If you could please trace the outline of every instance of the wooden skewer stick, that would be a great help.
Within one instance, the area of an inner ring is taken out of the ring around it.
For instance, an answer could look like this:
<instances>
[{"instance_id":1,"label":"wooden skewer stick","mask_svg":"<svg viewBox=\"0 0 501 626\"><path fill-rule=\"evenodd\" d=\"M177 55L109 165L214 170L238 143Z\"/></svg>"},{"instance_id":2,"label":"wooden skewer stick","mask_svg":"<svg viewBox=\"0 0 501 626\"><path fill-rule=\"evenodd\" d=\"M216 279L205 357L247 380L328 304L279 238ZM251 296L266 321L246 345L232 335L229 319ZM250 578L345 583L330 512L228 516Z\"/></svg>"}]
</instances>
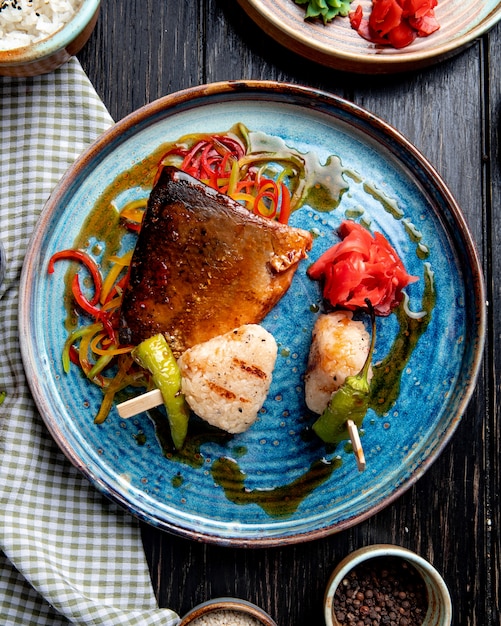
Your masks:
<instances>
[{"instance_id":1,"label":"wooden skewer stick","mask_svg":"<svg viewBox=\"0 0 501 626\"><path fill-rule=\"evenodd\" d=\"M121 417L126 419L152 408L163 404L163 398L159 389L154 389L134 398L128 400L117 405L117 409L120 416Z\"/></svg>"},{"instance_id":2,"label":"wooden skewer stick","mask_svg":"<svg viewBox=\"0 0 501 626\"><path fill-rule=\"evenodd\" d=\"M356 460L359 471L364 471L366 468L366 462L364 453L359 434L358 429L355 423L351 420L347 420L347 426Z\"/></svg>"}]
</instances>

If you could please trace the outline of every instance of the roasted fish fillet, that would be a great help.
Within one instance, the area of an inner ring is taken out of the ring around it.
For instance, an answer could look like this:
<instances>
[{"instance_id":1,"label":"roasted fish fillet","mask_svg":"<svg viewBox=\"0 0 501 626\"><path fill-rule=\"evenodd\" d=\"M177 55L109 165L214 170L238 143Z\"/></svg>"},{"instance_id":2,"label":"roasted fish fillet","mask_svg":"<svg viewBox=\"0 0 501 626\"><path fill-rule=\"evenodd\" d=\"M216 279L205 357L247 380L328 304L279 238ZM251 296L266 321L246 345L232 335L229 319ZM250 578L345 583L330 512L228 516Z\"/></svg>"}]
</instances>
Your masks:
<instances>
[{"instance_id":1,"label":"roasted fish fillet","mask_svg":"<svg viewBox=\"0 0 501 626\"><path fill-rule=\"evenodd\" d=\"M312 244L311 234L304 230L291 227L253 214L238 203L212 189L178 169L170 166L164 168L151 194L131 263L129 284L124 294L120 323L120 339L122 343L136 344L159 332L163 333L176 356L193 346L246 324L259 323L287 291L300 261L305 258Z\"/></svg>"}]
</instances>

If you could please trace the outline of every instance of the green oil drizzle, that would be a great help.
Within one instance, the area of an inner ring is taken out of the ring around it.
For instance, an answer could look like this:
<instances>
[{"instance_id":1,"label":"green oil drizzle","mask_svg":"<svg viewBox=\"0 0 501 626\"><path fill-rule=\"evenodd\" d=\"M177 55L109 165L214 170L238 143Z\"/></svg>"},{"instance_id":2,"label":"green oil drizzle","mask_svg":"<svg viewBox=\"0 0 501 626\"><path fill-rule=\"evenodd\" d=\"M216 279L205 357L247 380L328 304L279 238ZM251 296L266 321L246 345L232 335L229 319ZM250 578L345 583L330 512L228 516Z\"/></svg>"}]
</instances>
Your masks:
<instances>
[{"instance_id":1,"label":"green oil drizzle","mask_svg":"<svg viewBox=\"0 0 501 626\"><path fill-rule=\"evenodd\" d=\"M402 223L404 226L405 231L409 237L410 240L415 243L419 243L422 239L422 234L412 222L407 218L402 219Z\"/></svg>"},{"instance_id":2,"label":"green oil drizzle","mask_svg":"<svg viewBox=\"0 0 501 626\"><path fill-rule=\"evenodd\" d=\"M388 412L399 396L402 373L406 366L419 339L425 331L431 319L436 302L436 295L433 278L433 274L428 264L425 265L424 281L425 285L422 300L422 309L425 314L418 319L408 316L402 304L395 311L399 324L399 331L388 354L380 363L373 366L373 377L371 383L371 390L370 407L380 416Z\"/></svg>"},{"instance_id":3,"label":"green oil drizzle","mask_svg":"<svg viewBox=\"0 0 501 626\"><path fill-rule=\"evenodd\" d=\"M154 425L156 437L164 456L171 461L180 463L195 468L200 468L206 465L208 461L201 451L201 447L204 443L213 442L223 445L232 440L232 436L228 433L213 427L194 416L190 419L188 436L181 450L176 450L173 445L168 421L162 409L157 408L148 410L148 414Z\"/></svg>"},{"instance_id":4,"label":"green oil drizzle","mask_svg":"<svg viewBox=\"0 0 501 626\"><path fill-rule=\"evenodd\" d=\"M398 205L396 201L388 196L371 183L365 182L363 186L364 191L378 201L383 207L394 219L399 220L405 215Z\"/></svg>"},{"instance_id":5,"label":"green oil drizzle","mask_svg":"<svg viewBox=\"0 0 501 626\"><path fill-rule=\"evenodd\" d=\"M236 446L232 451L235 456L239 458L245 456L247 453L247 447L242 445L238 446Z\"/></svg>"},{"instance_id":6,"label":"green oil drizzle","mask_svg":"<svg viewBox=\"0 0 501 626\"><path fill-rule=\"evenodd\" d=\"M184 478L180 472L178 472L172 477L171 482L173 488L178 488L182 486L184 482Z\"/></svg>"},{"instance_id":7,"label":"green oil drizzle","mask_svg":"<svg viewBox=\"0 0 501 626\"><path fill-rule=\"evenodd\" d=\"M308 470L290 483L269 489L248 489L245 484L246 475L232 458L222 457L213 462L211 473L216 484L223 488L227 499L238 505L257 504L269 515L273 517L288 517L294 514L302 500L328 479L334 470L341 466L342 461L337 457L331 461L321 459L313 462Z\"/></svg>"},{"instance_id":8,"label":"green oil drizzle","mask_svg":"<svg viewBox=\"0 0 501 626\"><path fill-rule=\"evenodd\" d=\"M428 247L424 244L420 242L417 246L416 251L417 257L421 260L426 260L429 256L430 251Z\"/></svg>"},{"instance_id":9,"label":"green oil drizzle","mask_svg":"<svg viewBox=\"0 0 501 626\"><path fill-rule=\"evenodd\" d=\"M354 207L345 210L345 217L348 219L355 220L362 217L365 213L365 209L360 206L356 206L358 207Z\"/></svg>"},{"instance_id":10,"label":"green oil drizzle","mask_svg":"<svg viewBox=\"0 0 501 626\"><path fill-rule=\"evenodd\" d=\"M281 164L293 173L292 181L293 185L291 204L292 209L296 210L306 203L321 212L331 211L338 206L343 194L350 188L343 176L344 170L340 158L335 155L329 155L324 164L319 163L318 155L314 152L302 153L286 144L280 137L272 136L262 132L250 131L240 124L233 127L231 131L244 136L251 153L248 158L248 163L256 164L269 161ZM241 161L247 161L246 157Z\"/></svg>"},{"instance_id":11,"label":"green oil drizzle","mask_svg":"<svg viewBox=\"0 0 501 626\"><path fill-rule=\"evenodd\" d=\"M136 442L138 446L144 446L146 442L146 437L144 433L144 432L141 431L134 435L133 436L133 437Z\"/></svg>"},{"instance_id":12,"label":"green oil drizzle","mask_svg":"<svg viewBox=\"0 0 501 626\"><path fill-rule=\"evenodd\" d=\"M355 170L347 169L345 168L343 172L345 176L346 176L352 179L353 181L357 183L361 183L363 180L362 176L357 172Z\"/></svg>"},{"instance_id":13,"label":"green oil drizzle","mask_svg":"<svg viewBox=\"0 0 501 626\"><path fill-rule=\"evenodd\" d=\"M365 182L363 186L364 191L378 201L387 213L389 213L394 219L402 222L405 231L410 241L416 244L416 256L421 260L426 260L429 255L429 247L422 242L422 233L409 219L404 217L404 213L398 205L397 201L390 197L380 190L373 183ZM370 220L364 214L359 221L367 227L370 227Z\"/></svg>"}]
</instances>

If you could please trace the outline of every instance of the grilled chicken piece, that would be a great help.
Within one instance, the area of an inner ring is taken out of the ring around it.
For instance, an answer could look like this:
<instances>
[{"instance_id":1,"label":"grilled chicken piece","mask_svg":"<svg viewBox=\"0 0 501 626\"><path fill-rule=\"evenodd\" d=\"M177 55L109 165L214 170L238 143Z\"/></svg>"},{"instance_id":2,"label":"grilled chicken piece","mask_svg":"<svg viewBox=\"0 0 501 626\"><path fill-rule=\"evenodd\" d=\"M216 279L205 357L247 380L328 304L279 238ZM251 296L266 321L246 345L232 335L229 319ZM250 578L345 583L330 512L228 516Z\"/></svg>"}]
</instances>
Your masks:
<instances>
[{"instance_id":1,"label":"grilled chicken piece","mask_svg":"<svg viewBox=\"0 0 501 626\"><path fill-rule=\"evenodd\" d=\"M278 223L253 214L241 205L174 167L164 167L151 194L131 264L129 284L124 294L120 324L120 339L122 343L136 344L159 332L163 332L176 357L191 347L246 324L259 323L287 291L298 265L312 245L312 238L309 232Z\"/></svg>"},{"instance_id":2,"label":"grilled chicken piece","mask_svg":"<svg viewBox=\"0 0 501 626\"><path fill-rule=\"evenodd\" d=\"M354 321L352 311L336 311L328 314L323 314L318 317L313 329L312 340L307 368L305 376L305 400L309 409L319 414L323 413L333 393L341 387L348 376L355 376L362 370L370 349L371 338L362 321ZM369 372L369 381L372 377L372 368Z\"/></svg>"},{"instance_id":3,"label":"grilled chicken piece","mask_svg":"<svg viewBox=\"0 0 501 626\"><path fill-rule=\"evenodd\" d=\"M203 343L185 351L177 361L182 375L182 392L190 408L200 417L212 425L234 434L244 432L255 422L268 393L277 356L277 345L273 336L260 325L248 324Z\"/></svg>"}]
</instances>

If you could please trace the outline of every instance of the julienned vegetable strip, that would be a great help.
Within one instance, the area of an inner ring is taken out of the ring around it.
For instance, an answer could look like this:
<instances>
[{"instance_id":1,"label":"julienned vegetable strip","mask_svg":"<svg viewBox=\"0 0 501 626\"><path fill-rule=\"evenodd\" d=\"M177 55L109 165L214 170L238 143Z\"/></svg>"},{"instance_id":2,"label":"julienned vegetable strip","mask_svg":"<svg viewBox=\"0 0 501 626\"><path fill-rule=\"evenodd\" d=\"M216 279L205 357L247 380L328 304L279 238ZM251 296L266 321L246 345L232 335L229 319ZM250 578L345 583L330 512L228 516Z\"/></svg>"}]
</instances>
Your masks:
<instances>
[{"instance_id":1,"label":"julienned vegetable strip","mask_svg":"<svg viewBox=\"0 0 501 626\"><path fill-rule=\"evenodd\" d=\"M103 330L102 324L97 323L92 325L82 327L72 332L65 341L62 354L63 369L67 374L70 369L70 350L84 335L89 334L93 335L93 334Z\"/></svg>"},{"instance_id":2,"label":"julienned vegetable strip","mask_svg":"<svg viewBox=\"0 0 501 626\"><path fill-rule=\"evenodd\" d=\"M267 218L287 223L291 212L291 195L286 185L279 176L276 180L265 173L271 160L266 158L263 165L258 158L256 164L249 162L246 148L238 138L227 135L192 135L184 138L183 143L176 144L162 157L159 169L165 164L173 164L202 182L244 204L250 211Z\"/></svg>"},{"instance_id":3,"label":"julienned vegetable strip","mask_svg":"<svg viewBox=\"0 0 501 626\"><path fill-rule=\"evenodd\" d=\"M287 186L283 183L281 183L281 205L279 217L279 222L287 224L291 213L291 195L289 190Z\"/></svg>"},{"instance_id":4,"label":"julienned vegetable strip","mask_svg":"<svg viewBox=\"0 0 501 626\"><path fill-rule=\"evenodd\" d=\"M83 263L90 273L94 283L94 295L89 302L91 306L98 303L102 286L102 277L98 265L92 257L81 250L67 249L55 253L50 259L48 267L48 273L51 274L54 272L54 263L59 260L71 260Z\"/></svg>"},{"instance_id":5,"label":"julienned vegetable strip","mask_svg":"<svg viewBox=\"0 0 501 626\"><path fill-rule=\"evenodd\" d=\"M132 258L132 250L121 257L112 256L109 260L112 264L112 266L109 271L103 282L100 298L101 305L105 304L108 301L109 297L112 293L113 287L122 271L129 266Z\"/></svg>"},{"instance_id":6,"label":"julienned vegetable strip","mask_svg":"<svg viewBox=\"0 0 501 626\"><path fill-rule=\"evenodd\" d=\"M140 199L138 200L134 200L126 204L120 212L120 217L123 224L130 230L135 232L139 232L141 226L142 220L147 203L147 199Z\"/></svg>"},{"instance_id":7,"label":"julienned vegetable strip","mask_svg":"<svg viewBox=\"0 0 501 626\"><path fill-rule=\"evenodd\" d=\"M94 420L95 424L100 424L105 421L110 411L117 393L130 386L138 386L143 387L148 385L143 371L138 371L133 360L129 354L118 357L118 370L114 378L112 379L104 390L104 397L100 408Z\"/></svg>"},{"instance_id":8,"label":"julienned vegetable strip","mask_svg":"<svg viewBox=\"0 0 501 626\"><path fill-rule=\"evenodd\" d=\"M95 419L96 423L102 423L106 418L113 403L116 393L130 385L145 387L148 383L144 374L128 355L134 346L119 346L116 333L117 314L121 305L123 289L128 278L128 268L132 255L131 251L120 257L113 256L109 259L112 264L109 272L103 281L99 267L91 256L80 250L64 250L53 255L48 264L48 273L53 274L55 262L62 259L80 262L88 269L92 276L94 284L94 293L92 298L88 298L82 293L78 272L72 277L71 290L75 303L84 314L92 319L92 323L82 326L71 333L65 342L62 353L63 371L68 374L72 363L78 366L86 377L102 389L104 394L101 407ZM110 377L105 376L104 372L114 365L118 363L118 372Z\"/></svg>"}]
</instances>

